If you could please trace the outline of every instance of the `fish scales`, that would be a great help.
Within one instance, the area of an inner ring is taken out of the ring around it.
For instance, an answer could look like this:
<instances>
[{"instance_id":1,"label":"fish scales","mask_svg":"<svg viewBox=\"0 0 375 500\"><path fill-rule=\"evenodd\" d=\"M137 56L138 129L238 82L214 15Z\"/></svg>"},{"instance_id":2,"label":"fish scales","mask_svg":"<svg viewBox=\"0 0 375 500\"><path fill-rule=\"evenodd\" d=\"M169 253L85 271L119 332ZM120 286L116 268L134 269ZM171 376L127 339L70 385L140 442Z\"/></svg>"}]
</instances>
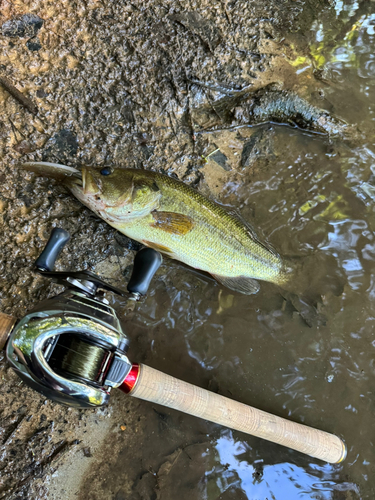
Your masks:
<instances>
[{"instance_id":1,"label":"fish scales","mask_svg":"<svg viewBox=\"0 0 375 500\"><path fill-rule=\"evenodd\" d=\"M254 280L265 280L281 285L287 282L289 278L286 265L281 257L264 243L259 240L254 231L239 215L208 199L194 189L180 181L156 172L130 169L111 169L107 166L101 170L83 166L81 179L79 173L66 177L64 183L80 201L111 225L129 237L183 262L190 266L210 273L219 281L230 288L245 293L254 293L260 288ZM36 162L33 166L34 171L40 168Z\"/></svg>"},{"instance_id":2,"label":"fish scales","mask_svg":"<svg viewBox=\"0 0 375 500\"><path fill-rule=\"evenodd\" d=\"M24 169L35 172L39 175L55 178L62 183L85 205L105 221L129 237L196 268L212 274L217 281L229 289L249 295L257 292L260 288L257 279L279 284L282 296L289 301L309 326L325 325L327 319L314 307L321 294L321 276L327 279L326 256L320 254L321 259L312 254L311 259L297 259L283 258L264 242L260 241L253 229L239 214L209 199L180 181L159 173L143 170L82 167L82 170L67 166L44 162L31 162L23 165ZM341 294L344 287L336 275L335 260L329 259L332 270L325 291Z\"/></svg>"},{"instance_id":3,"label":"fish scales","mask_svg":"<svg viewBox=\"0 0 375 500\"><path fill-rule=\"evenodd\" d=\"M222 276L247 276L258 279L276 282L283 280L282 272L283 264L281 258L271 252L264 246L253 240L244 224L218 204L211 201L192 188L177 180L151 171L133 171L135 176L141 180L146 177L154 180L161 191L160 205L157 210L187 215L192 218L194 222L193 229L183 236L174 234L152 226L152 218L151 214L139 220L112 225L131 238L144 243L148 242L159 244L171 250L174 257L193 267Z\"/></svg>"}]
</instances>

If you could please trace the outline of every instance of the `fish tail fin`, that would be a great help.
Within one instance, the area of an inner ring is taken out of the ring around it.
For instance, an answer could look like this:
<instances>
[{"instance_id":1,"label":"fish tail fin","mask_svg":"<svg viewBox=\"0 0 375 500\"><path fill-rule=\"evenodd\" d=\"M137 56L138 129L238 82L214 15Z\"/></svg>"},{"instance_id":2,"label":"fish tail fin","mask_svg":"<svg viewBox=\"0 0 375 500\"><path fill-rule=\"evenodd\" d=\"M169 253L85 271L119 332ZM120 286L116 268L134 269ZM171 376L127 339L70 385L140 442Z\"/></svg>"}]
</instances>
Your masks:
<instances>
[{"instance_id":1,"label":"fish tail fin","mask_svg":"<svg viewBox=\"0 0 375 500\"><path fill-rule=\"evenodd\" d=\"M229 277L212 274L213 277L220 283L226 287L232 290L246 295L250 295L255 294L259 291L260 287L259 283L254 279L247 277L243 276L233 277Z\"/></svg>"},{"instance_id":2,"label":"fish tail fin","mask_svg":"<svg viewBox=\"0 0 375 500\"><path fill-rule=\"evenodd\" d=\"M312 327L325 325L327 321L324 315L323 301L330 296L338 296L342 294L345 282L344 278L338 267L337 261L332 255L321 252L317 252L309 256L293 258L286 262L285 280L280 285L283 297L290 302L307 324Z\"/></svg>"}]
</instances>

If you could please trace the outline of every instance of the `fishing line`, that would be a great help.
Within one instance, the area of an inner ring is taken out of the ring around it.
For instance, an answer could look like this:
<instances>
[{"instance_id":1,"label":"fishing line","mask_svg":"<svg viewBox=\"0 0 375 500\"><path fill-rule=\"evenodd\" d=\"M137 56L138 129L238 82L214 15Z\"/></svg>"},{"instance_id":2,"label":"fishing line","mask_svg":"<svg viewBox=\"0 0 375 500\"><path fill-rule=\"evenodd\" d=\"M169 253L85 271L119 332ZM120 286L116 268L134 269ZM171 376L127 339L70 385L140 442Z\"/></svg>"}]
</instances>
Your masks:
<instances>
[{"instance_id":1,"label":"fishing line","mask_svg":"<svg viewBox=\"0 0 375 500\"><path fill-rule=\"evenodd\" d=\"M106 351L102 348L86 342L73 335L64 334L60 338L55 347L51 355L50 364L55 370L69 373L91 381L96 381L106 355Z\"/></svg>"}]
</instances>

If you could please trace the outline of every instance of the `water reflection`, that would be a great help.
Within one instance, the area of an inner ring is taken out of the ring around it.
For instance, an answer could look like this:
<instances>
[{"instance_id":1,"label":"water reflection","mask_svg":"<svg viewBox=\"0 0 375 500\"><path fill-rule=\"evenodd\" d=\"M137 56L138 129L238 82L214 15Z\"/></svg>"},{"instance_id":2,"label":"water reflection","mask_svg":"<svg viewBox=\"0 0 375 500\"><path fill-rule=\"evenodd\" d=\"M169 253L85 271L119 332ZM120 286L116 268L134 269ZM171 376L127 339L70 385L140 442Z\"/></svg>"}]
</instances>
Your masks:
<instances>
[{"instance_id":1,"label":"water reflection","mask_svg":"<svg viewBox=\"0 0 375 500\"><path fill-rule=\"evenodd\" d=\"M217 484L221 491L234 487L244 492L249 499L306 500L316 499L323 500L330 500L334 498L359 498L359 490L355 484L348 482L337 483L338 472L330 466L325 465L321 466L311 463L304 467L289 462L275 463L260 458L252 461L249 460L249 447L247 443L235 439L231 431L225 431L216 442L215 446L220 464L226 468L226 475L220 474L220 479ZM334 492L351 492L351 497L337 496ZM208 480L217 474L217 466L208 476Z\"/></svg>"},{"instance_id":2,"label":"water reflection","mask_svg":"<svg viewBox=\"0 0 375 500\"><path fill-rule=\"evenodd\" d=\"M374 247L375 151L373 136L375 109L375 34L375 3L334 2L339 22L334 30L327 20L321 19L306 36L307 42L315 44L315 65L323 69L326 82L322 84L337 114L358 125L363 134L363 142L349 145L337 141L329 142L324 138L304 134L286 127L274 127L272 162L260 163L255 175L247 171L231 179L222 193L221 201L239 208L243 216L259 228L282 254L300 258L319 253L331 256L345 279L343 294L325 293L320 306L327 319L327 324L319 328L309 328L274 286L265 284L256 296L248 297L232 294L211 280L174 262L166 261L155 284L155 289L140 309L131 334L139 340L143 360L155 367L243 402L287 418L334 433L344 438L348 446L348 458L341 466L325 465L275 445L224 430L208 444L205 454L211 457L203 472L197 470L196 484L203 488L201 498L220 499L282 500L307 499L331 500L373 498L374 445L373 418L375 407L373 392L373 377L375 373L375 296ZM324 286L332 278L332 269L323 259L316 270ZM192 429L186 434L186 442L195 443L197 438Z\"/></svg>"}]
</instances>

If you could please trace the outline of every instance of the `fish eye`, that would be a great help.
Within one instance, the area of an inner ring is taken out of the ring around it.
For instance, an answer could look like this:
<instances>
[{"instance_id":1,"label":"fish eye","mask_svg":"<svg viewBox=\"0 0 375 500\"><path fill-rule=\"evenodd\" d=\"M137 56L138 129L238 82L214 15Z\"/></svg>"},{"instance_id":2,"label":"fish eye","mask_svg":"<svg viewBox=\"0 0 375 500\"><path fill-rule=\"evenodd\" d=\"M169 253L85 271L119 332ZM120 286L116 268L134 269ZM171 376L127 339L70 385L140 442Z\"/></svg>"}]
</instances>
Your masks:
<instances>
[{"instance_id":1,"label":"fish eye","mask_svg":"<svg viewBox=\"0 0 375 500\"><path fill-rule=\"evenodd\" d=\"M104 167L100 172L100 174L105 176L110 175L112 171L110 167Z\"/></svg>"}]
</instances>

